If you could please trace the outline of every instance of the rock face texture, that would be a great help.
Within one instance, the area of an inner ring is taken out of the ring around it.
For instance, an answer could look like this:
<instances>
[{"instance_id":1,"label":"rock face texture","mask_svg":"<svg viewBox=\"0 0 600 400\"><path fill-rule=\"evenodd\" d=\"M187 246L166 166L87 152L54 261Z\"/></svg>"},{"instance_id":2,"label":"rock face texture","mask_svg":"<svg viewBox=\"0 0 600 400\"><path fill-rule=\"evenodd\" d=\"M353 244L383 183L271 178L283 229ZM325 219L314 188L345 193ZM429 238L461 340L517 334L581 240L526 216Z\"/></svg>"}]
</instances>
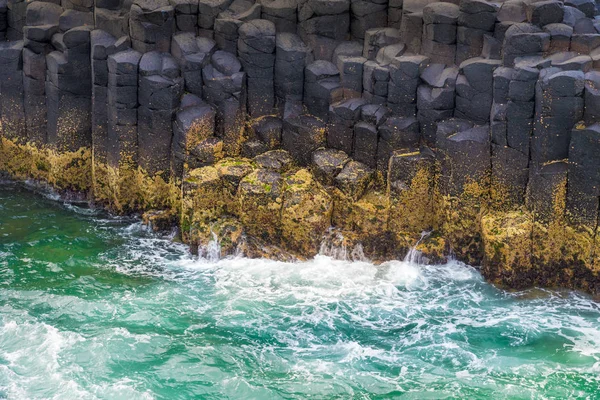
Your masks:
<instances>
[{"instance_id":1,"label":"rock face texture","mask_svg":"<svg viewBox=\"0 0 600 400\"><path fill-rule=\"evenodd\" d=\"M185 240L200 248L217 235L226 255L240 248L249 255L283 256L276 246L300 256L313 256L323 243L361 247L373 259L399 257L418 241L422 231L432 231L418 246L435 262L450 254L481 266L486 277L509 286L562 285L600 293L598 225L600 197L600 13L596 1L526 0L454 0L443 2L424 0L173 0L33 1L9 0L0 4L0 169L15 178L44 180L59 189L86 193L89 199L119 212L152 211L147 218L158 226L161 219L179 223Z\"/></svg>"}]
</instances>

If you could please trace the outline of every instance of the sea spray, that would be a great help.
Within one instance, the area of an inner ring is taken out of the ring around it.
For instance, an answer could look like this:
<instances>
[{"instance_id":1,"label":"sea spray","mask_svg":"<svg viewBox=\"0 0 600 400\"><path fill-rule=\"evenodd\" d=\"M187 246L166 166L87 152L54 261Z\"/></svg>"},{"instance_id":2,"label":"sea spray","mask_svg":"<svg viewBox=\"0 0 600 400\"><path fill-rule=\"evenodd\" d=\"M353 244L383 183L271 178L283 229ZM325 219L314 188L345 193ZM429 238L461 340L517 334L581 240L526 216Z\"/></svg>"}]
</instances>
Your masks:
<instances>
[{"instance_id":1,"label":"sea spray","mask_svg":"<svg viewBox=\"0 0 600 400\"><path fill-rule=\"evenodd\" d=\"M444 396L451 398L594 398L599 385L600 309L594 301L576 292L537 290L508 293L486 283L476 269L454 260L438 265L422 265L415 252L405 259L376 265L367 261L340 260L324 255L291 263L271 260L230 257L209 259L190 255L186 246L158 234L129 219L77 213L57 202L13 188L0 193L0 397L85 399L100 398L152 399L163 398L324 398L378 398Z\"/></svg>"}]
</instances>

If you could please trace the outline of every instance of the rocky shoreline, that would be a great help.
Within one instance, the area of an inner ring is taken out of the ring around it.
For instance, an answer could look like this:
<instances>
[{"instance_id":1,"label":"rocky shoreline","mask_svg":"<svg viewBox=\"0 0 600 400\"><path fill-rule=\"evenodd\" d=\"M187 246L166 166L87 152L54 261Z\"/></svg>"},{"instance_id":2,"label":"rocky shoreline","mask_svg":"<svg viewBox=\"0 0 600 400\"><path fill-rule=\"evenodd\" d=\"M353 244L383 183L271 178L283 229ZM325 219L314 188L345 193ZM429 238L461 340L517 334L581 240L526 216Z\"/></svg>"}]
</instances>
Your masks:
<instances>
[{"instance_id":1,"label":"rocky shoreline","mask_svg":"<svg viewBox=\"0 0 600 400\"><path fill-rule=\"evenodd\" d=\"M456 0L451 2L347 0L169 0L28 2L9 0L0 7L0 92L0 169L13 179L45 182L60 192L73 193L115 213L139 213L157 229L179 225L183 240L199 251L217 236L224 256L242 251L249 257L292 258L314 257L323 245L359 251L374 261L402 258L414 244L433 263L451 256L480 267L486 279L508 287L567 287L599 294L597 236L600 195L600 25L595 1Z\"/></svg>"}]
</instances>

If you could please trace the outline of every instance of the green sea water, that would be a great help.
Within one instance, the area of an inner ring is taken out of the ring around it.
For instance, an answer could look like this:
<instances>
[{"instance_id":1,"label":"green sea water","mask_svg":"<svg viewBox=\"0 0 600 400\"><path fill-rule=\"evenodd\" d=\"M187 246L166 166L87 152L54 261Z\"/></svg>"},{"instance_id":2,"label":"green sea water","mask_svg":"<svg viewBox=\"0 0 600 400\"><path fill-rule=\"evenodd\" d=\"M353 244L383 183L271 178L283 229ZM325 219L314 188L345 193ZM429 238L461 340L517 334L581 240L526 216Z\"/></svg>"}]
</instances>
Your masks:
<instances>
[{"instance_id":1,"label":"green sea water","mask_svg":"<svg viewBox=\"0 0 600 400\"><path fill-rule=\"evenodd\" d=\"M531 399L600 398L600 307L591 299L579 293L535 290L510 294L485 283L476 269L457 262L429 267L414 261L394 261L377 266L367 262L351 262L319 256L309 262L289 263L239 258L218 260L214 257L195 258L169 238L150 233L136 220L114 218L100 212L70 206L10 184L0 185L0 399L387 399L490 398Z\"/></svg>"}]
</instances>

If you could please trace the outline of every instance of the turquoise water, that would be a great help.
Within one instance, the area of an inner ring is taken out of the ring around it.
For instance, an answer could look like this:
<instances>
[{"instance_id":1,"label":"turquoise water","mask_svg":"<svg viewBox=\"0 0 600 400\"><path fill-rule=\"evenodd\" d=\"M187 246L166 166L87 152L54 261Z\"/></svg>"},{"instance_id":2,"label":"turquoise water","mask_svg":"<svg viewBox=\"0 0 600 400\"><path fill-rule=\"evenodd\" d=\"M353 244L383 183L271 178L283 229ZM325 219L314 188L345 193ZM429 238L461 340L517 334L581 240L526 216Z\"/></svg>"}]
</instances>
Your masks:
<instances>
[{"instance_id":1,"label":"turquoise water","mask_svg":"<svg viewBox=\"0 0 600 400\"><path fill-rule=\"evenodd\" d=\"M347 262L319 256L312 261L294 264L241 258L215 261L192 258L184 246L148 232L137 222L66 205L13 186L0 185L0 398L17 399L285 399L306 398L328 399L547 398L600 398L600 307L583 294L535 290L510 294L486 284L476 270L454 261L441 266L425 266L412 262L391 262L378 266L365 262Z\"/></svg>"}]
</instances>

